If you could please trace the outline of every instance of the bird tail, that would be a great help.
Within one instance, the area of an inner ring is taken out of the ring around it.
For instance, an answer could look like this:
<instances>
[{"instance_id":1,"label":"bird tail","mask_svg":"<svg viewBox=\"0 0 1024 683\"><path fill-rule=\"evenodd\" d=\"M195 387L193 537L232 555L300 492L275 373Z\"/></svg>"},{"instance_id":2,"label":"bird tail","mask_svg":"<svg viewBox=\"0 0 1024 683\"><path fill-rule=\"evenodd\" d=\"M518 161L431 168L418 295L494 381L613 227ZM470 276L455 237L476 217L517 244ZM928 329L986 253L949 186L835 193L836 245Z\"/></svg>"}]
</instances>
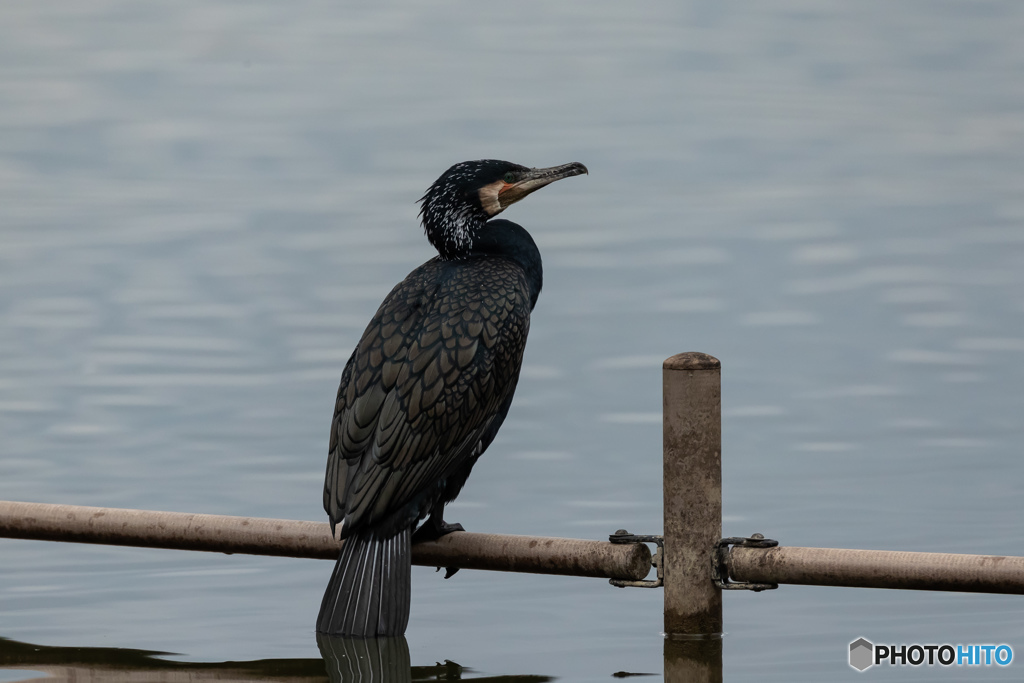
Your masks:
<instances>
[{"instance_id":1,"label":"bird tail","mask_svg":"<svg viewBox=\"0 0 1024 683\"><path fill-rule=\"evenodd\" d=\"M378 538L371 533L353 534L345 540L322 602L317 621L317 631L323 634L365 638L403 635L409 619L411 587L411 529L406 529L391 538Z\"/></svg>"}]
</instances>

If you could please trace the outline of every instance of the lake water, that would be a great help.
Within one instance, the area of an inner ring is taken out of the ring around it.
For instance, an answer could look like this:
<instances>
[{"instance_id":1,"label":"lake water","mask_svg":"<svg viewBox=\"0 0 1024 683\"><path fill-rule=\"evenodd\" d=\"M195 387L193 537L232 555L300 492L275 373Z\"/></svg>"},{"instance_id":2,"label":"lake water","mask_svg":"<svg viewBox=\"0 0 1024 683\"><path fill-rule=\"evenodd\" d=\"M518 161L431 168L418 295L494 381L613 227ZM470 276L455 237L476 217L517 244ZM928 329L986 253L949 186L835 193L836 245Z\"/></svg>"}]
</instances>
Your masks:
<instances>
[{"instance_id":1,"label":"lake water","mask_svg":"<svg viewBox=\"0 0 1024 683\"><path fill-rule=\"evenodd\" d=\"M1018 2L673 2L627 3L163 2L37 0L0 7L0 499L322 520L321 489L334 393L345 360L385 293L432 252L417 223L415 201L445 167L485 156L539 167L580 160L591 173L547 188L504 214L531 230L545 258L545 286L533 318L523 374L510 416L448 517L470 530L600 539L622 527L641 534L661 532L661 361L680 351L704 351L723 361L725 535L765 534L783 544L1021 555L1024 549L1024 5ZM171 652L184 663L320 658L312 627L331 563L0 540L0 637L38 645ZM417 567L407 641L413 667L452 660L482 676L535 674L570 681L608 680L617 671L662 675L661 591L617 590L598 580L463 571L451 580ZM1013 597L784 586L775 592L726 595L725 680L821 681L856 675L846 664L847 644L859 636L883 643L1008 643L1024 656L1024 599ZM916 681L923 676L1020 679L1013 666L934 671L875 668L873 680ZM31 675L0 670L0 681Z\"/></svg>"}]
</instances>

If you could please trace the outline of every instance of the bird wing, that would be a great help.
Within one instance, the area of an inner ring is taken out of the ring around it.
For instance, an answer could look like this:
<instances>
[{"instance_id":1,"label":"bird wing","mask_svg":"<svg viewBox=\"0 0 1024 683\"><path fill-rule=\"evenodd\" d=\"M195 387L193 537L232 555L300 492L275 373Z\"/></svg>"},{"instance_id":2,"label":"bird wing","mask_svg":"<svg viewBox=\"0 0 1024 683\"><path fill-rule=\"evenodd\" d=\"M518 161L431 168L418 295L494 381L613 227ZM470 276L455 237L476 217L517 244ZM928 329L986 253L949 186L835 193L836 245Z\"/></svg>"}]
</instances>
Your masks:
<instances>
[{"instance_id":1,"label":"bird wing","mask_svg":"<svg viewBox=\"0 0 1024 683\"><path fill-rule=\"evenodd\" d=\"M432 501L425 499L450 472L475 453L516 383L529 325L529 302L523 272L505 260L493 259L471 262L453 270L437 259L423 265L392 290L367 328L342 374L332 426L323 502L333 527L343 521L343 536L360 527L390 524L408 525L424 515Z\"/></svg>"}]
</instances>

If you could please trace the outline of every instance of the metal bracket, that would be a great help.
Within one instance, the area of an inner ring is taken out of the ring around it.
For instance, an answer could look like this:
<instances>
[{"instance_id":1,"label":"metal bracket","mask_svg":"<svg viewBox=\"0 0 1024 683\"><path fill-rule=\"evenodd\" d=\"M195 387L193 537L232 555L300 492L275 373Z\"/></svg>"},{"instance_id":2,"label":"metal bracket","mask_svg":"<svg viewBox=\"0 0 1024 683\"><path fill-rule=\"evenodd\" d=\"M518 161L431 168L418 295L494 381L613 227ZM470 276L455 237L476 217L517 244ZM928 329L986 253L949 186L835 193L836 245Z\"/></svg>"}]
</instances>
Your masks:
<instances>
[{"instance_id":1,"label":"metal bracket","mask_svg":"<svg viewBox=\"0 0 1024 683\"><path fill-rule=\"evenodd\" d=\"M779 588L777 583L760 583L734 582L730 581L728 567L726 561L730 551L730 547L769 548L778 546L778 541L764 538L763 534L755 533L750 538L736 537L722 538L716 544L712 559L711 575L714 582L722 590L748 590L757 592Z\"/></svg>"},{"instance_id":2,"label":"metal bracket","mask_svg":"<svg viewBox=\"0 0 1024 683\"><path fill-rule=\"evenodd\" d=\"M662 535L644 535L632 534L625 530L619 529L616 533L609 536L609 541L614 544L647 543L652 543L656 545L656 550L652 557L652 565L656 570L656 580L641 580L635 581L615 579L610 579L609 584L618 587L630 587L655 588L663 586L664 581L663 560L664 539Z\"/></svg>"}]
</instances>

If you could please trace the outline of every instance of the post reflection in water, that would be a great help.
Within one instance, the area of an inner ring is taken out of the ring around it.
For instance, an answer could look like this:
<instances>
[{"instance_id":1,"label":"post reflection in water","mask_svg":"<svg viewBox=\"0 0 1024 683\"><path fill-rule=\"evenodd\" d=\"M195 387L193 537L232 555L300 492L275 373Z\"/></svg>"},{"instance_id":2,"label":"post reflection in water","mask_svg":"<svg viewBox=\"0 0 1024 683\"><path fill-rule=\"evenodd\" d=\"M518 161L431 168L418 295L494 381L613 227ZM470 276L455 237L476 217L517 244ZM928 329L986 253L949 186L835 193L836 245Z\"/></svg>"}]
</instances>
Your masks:
<instances>
[{"instance_id":1,"label":"post reflection in water","mask_svg":"<svg viewBox=\"0 0 1024 683\"><path fill-rule=\"evenodd\" d=\"M723 679L722 659L723 651L723 641L721 636L688 638L666 637L664 644L664 682L669 683L721 683Z\"/></svg>"}]
</instances>

